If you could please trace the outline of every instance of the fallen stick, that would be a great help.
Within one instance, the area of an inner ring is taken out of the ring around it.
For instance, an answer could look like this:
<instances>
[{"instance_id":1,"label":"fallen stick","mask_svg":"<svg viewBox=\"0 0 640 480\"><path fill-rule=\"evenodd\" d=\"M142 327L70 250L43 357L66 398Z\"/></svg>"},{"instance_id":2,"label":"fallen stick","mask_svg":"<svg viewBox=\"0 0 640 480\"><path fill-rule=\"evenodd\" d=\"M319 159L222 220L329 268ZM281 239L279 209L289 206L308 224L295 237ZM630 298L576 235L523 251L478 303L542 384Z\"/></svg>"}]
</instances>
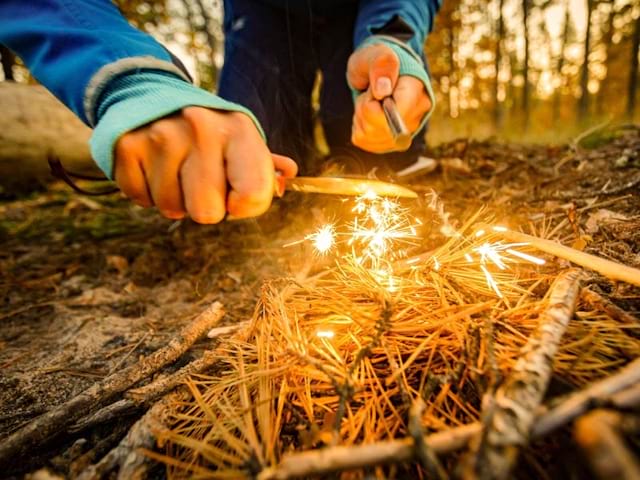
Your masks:
<instances>
[{"instance_id":1,"label":"fallen stick","mask_svg":"<svg viewBox=\"0 0 640 480\"><path fill-rule=\"evenodd\" d=\"M605 402L611 401L616 406L620 408L625 404L631 403L626 398L630 395L626 390L633 386L636 391L640 383L640 358L637 358L616 373L582 390L571 395L560 404L546 412L536 422L530 434L534 437L539 437L552 431L567 423L567 419L572 419L581 415L591 408L596 401ZM621 395L619 397L613 395Z\"/></svg>"},{"instance_id":2,"label":"fallen stick","mask_svg":"<svg viewBox=\"0 0 640 480\"><path fill-rule=\"evenodd\" d=\"M640 322L640 319L632 315L616 305L612 302L589 288L584 287L579 296L590 305L595 308L599 308L615 320L627 324L632 324Z\"/></svg>"},{"instance_id":3,"label":"fallen stick","mask_svg":"<svg viewBox=\"0 0 640 480\"><path fill-rule=\"evenodd\" d=\"M97 480L105 477L119 466L118 479L123 479L144 478L146 463L150 460L139 449L153 449L155 445L156 435L167 428L164 421L168 409L184 397L185 392L174 392L164 397L148 410L145 415L134 424L120 443L102 458L97 464L89 466L78 476L76 480Z\"/></svg>"},{"instance_id":4,"label":"fallen stick","mask_svg":"<svg viewBox=\"0 0 640 480\"><path fill-rule=\"evenodd\" d=\"M542 401L552 374L553 362L560 341L575 310L582 274L581 270L571 269L561 273L551 285L547 308L540 316L536 329L529 338L509 375L497 390L491 402L487 402L491 411L486 413L487 424L478 441L477 455L473 453L469 460L472 470L478 478L507 479L517 459L520 447L527 444L535 418L535 413Z\"/></svg>"},{"instance_id":5,"label":"fallen stick","mask_svg":"<svg viewBox=\"0 0 640 480\"><path fill-rule=\"evenodd\" d=\"M600 409L589 413L576 421L574 429L574 437L579 446L585 451L585 456L599 479L606 480L610 479L631 480L636 480L640 478L640 465L632 452L628 449L620 432L624 416L616 412Z\"/></svg>"},{"instance_id":6,"label":"fallen stick","mask_svg":"<svg viewBox=\"0 0 640 480\"><path fill-rule=\"evenodd\" d=\"M142 407L149 405L176 387L185 383L186 379L192 375L200 373L217 363L221 357L218 351L205 351L201 357L191 362L171 375L165 376L139 388L127 391L124 398L106 406L86 417L81 419L68 429L72 432L77 432L96 425L101 424L132 412Z\"/></svg>"},{"instance_id":7,"label":"fallen stick","mask_svg":"<svg viewBox=\"0 0 640 480\"><path fill-rule=\"evenodd\" d=\"M217 350L206 350L201 357L191 362L174 373L157 379L150 383L141 387L127 391L124 398L102 408L96 412L76 422L69 430L73 432L77 432L96 425L101 424L127 414L131 413L141 407L148 406L176 387L185 383L188 377L206 371L218 362L223 353ZM242 322L235 328L226 330L227 333L237 333L237 335L246 335L245 329L249 326L249 322ZM229 327L219 327L227 329Z\"/></svg>"},{"instance_id":8,"label":"fallen stick","mask_svg":"<svg viewBox=\"0 0 640 480\"><path fill-rule=\"evenodd\" d=\"M329 447L285 455L281 462L276 466L265 469L257 476L258 480L285 480L293 478L305 478L315 475L321 475L344 470L363 468L383 464L408 462L415 458L416 450L413 438L407 438L373 443L364 445ZM589 386L584 390L575 394L582 400L577 403L573 395L554 408L536 418L536 426L532 431L532 438L540 438L575 419L594 404L609 402L619 408L637 406L640 402L640 390L637 385L627 388L628 380L615 380L619 377L625 378L640 366L640 358L624 367L618 372ZM482 431L482 426L479 421L459 427L424 436L424 441L433 453L441 455L464 448L471 439ZM563 416L557 417L556 410L564 412ZM570 403L571 408L564 407L564 403Z\"/></svg>"},{"instance_id":9,"label":"fallen stick","mask_svg":"<svg viewBox=\"0 0 640 480\"><path fill-rule=\"evenodd\" d=\"M100 439L93 445L91 449L74 459L69 466L68 473L68 478L77 478L79 474L94 462L101 458L111 450L115 444L116 446L126 434L128 429L125 424L116 425L116 427L107 436Z\"/></svg>"},{"instance_id":10,"label":"fallen stick","mask_svg":"<svg viewBox=\"0 0 640 480\"><path fill-rule=\"evenodd\" d=\"M31 453L30 450L37 445L47 441L96 407L103 404L117 394L125 390L164 366L174 362L188 350L194 342L207 332L222 318L224 311L220 303L216 302L199 315L164 347L135 364L107 377L71 399L37 418L5 439L0 446L0 466L4 467L18 458Z\"/></svg>"},{"instance_id":11,"label":"fallen stick","mask_svg":"<svg viewBox=\"0 0 640 480\"><path fill-rule=\"evenodd\" d=\"M640 382L635 385L627 389L614 394L609 398L607 403L616 408L621 409L625 409L634 408L640 405Z\"/></svg>"},{"instance_id":12,"label":"fallen stick","mask_svg":"<svg viewBox=\"0 0 640 480\"><path fill-rule=\"evenodd\" d=\"M519 243L525 243L530 245L537 249L558 257L562 258L588 269L593 270L613 280L623 281L640 287L640 270L568 247L554 241L543 239L522 233L506 229L502 227L495 227L483 225L479 228L485 228L489 231L493 231L507 240Z\"/></svg>"},{"instance_id":13,"label":"fallen stick","mask_svg":"<svg viewBox=\"0 0 640 480\"><path fill-rule=\"evenodd\" d=\"M312 475L320 475L342 470L347 470L388 463L399 463L413 459L415 454L414 442L412 438L401 439L356 446L339 446L331 447L288 455L283 458L279 465L264 470L257 476L257 480L284 480L294 478L307 478ZM478 422L425 436L425 444L434 454L444 454L464 447L470 438L481 430L481 426Z\"/></svg>"}]
</instances>

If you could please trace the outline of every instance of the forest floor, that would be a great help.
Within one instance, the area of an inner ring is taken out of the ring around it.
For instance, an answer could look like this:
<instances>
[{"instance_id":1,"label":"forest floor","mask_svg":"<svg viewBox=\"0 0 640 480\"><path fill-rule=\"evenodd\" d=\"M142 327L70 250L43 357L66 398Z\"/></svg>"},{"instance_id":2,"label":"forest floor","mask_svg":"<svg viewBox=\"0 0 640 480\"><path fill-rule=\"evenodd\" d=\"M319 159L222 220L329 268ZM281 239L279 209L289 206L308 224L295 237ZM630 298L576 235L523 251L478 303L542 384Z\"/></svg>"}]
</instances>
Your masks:
<instances>
[{"instance_id":1,"label":"forest floor","mask_svg":"<svg viewBox=\"0 0 640 480\"><path fill-rule=\"evenodd\" d=\"M321 219L328 208L326 199L313 196L302 199L295 193L275 202L269 213L256 220L223 223L216 226L199 226L187 220L176 225L153 211L139 208L117 195L94 198L78 196L63 185L52 185L48 191L0 204L0 440L44 412L72 397L101 379L165 345L179 329L216 299L225 304L224 325L251 318L262 284L268 279L295 275L306 261L303 250L282 246L307 234L314 218ZM559 242L640 269L640 129L629 128L602 132L582 139L579 145L537 146L458 141L439 147L428 153L440 161L437 170L412 180L418 186L434 188L454 218L464 220L484 205L498 221L514 226L544 225ZM76 435L64 435L54 444L35 452L31 458L18 458L10 471L0 473L0 477L13 478L44 467L67 477L74 460L102 438L117 430L123 435L140 414L122 418L119 425L109 425ZM640 316L640 289L595 276L591 287L632 315ZM175 370L197 356L214 341L204 339L167 370Z\"/></svg>"}]
</instances>

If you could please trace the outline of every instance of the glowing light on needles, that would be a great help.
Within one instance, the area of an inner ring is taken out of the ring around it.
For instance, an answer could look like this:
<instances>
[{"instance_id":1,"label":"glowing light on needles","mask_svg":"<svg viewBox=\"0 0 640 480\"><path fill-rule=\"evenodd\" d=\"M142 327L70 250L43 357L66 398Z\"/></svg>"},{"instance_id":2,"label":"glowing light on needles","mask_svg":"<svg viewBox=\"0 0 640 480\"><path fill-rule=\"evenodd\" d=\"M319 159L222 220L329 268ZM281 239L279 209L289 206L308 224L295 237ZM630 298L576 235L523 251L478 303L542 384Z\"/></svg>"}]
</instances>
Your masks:
<instances>
[{"instance_id":1,"label":"glowing light on needles","mask_svg":"<svg viewBox=\"0 0 640 480\"><path fill-rule=\"evenodd\" d=\"M504 250L508 253L524 260L538 265L543 265L547 262L545 260L523 252L509 248L509 249Z\"/></svg>"},{"instance_id":2,"label":"glowing light on needles","mask_svg":"<svg viewBox=\"0 0 640 480\"><path fill-rule=\"evenodd\" d=\"M485 276L488 285L500 298L504 297L497 283L489 270L486 266L489 262L502 270L506 270L507 266L506 262L513 259L503 255L503 252L517 258L534 264L541 265L545 264L544 260L529 254L518 251L514 247L526 246L526 243L517 243L505 244L501 241L494 243L486 242L472 250L480 255L480 266ZM491 228L495 231L507 231L504 227L495 226ZM464 255L468 262L472 261L472 256L468 253ZM476 238L480 232L485 233L482 229L475 234Z\"/></svg>"},{"instance_id":3,"label":"glowing light on needles","mask_svg":"<svg viewBox=\"0 0 640 480\"><path fill-rule=\"evenodd\" d=\"M434 265L433 268L435 271L439 271L441 266L440 263L436 257L432 257Z\"/></svg>"},{"instance_id":4,"label":"glowing light on needles","mask_svg":"<svg viewBox=\"0 0 640 480\"><path fill-rule=\"evenodd\" d=\"M316 332L316 336L319 338L331 339L335 337L335 332L331 330L321 330Z\"/></svg>"}]
</instances>

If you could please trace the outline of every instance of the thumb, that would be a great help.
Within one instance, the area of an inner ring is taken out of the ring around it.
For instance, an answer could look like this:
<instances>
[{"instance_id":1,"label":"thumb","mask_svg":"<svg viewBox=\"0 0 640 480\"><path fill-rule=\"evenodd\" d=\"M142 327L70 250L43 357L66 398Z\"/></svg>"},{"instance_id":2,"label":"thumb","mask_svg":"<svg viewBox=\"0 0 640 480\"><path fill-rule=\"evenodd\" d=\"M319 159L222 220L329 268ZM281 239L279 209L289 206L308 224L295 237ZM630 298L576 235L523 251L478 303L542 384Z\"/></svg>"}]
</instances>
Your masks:
<instances>
[{"instance_id":1,"label":"thumb","mask_svg":"<svg viewBox=\"0 0 640 480\"><path fill-rule=\"evenodd\" d=\"M373 44L357 50L349 60L347 74L347 78L351 86L359 90L364 90L370 87L373 97L379 100L391 95L398 79L399 75L400 62L394 51L386 45L382 44Z\"/></svg>"},{"instance_id":2,"label":"thumb","mask_svg":"<svg viewBox=\"0 0 640 480\"><path fill-rule=\"evenodd\" d=\"M298 171L298 166L293 160L288 157L272 153L272 157L276 171L275 182L275 193L277 197L283 197L286 185L286 178L291 178L296 176Z\"/></svg>"}]
</instances>

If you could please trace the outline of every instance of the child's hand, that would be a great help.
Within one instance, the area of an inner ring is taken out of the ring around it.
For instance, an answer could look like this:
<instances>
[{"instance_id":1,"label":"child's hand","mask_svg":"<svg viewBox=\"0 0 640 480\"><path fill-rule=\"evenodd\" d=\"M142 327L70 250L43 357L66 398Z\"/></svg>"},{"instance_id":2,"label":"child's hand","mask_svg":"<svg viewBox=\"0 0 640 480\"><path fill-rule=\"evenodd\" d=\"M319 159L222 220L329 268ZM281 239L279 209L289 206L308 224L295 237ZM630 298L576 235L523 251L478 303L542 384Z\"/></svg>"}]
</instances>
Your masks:
<instances>
[{"instance_id":1,"label":"child's hand","mask_svg":"<svg viewBox=\"0 0 640 480\"><path fill-rule=\"evenodd\" d=\"M270 205L274 191L275 169L280 170L286 178L297 174L297 164L287 157L271 154L250 118L242 113L218 111L200 107L186 107L182 112L162 119L123 135L116 144L114 174L116 182L124 193L136 203L143 206L156 206L165 217L178 220L187 214L198 223L219 223L228 213L237 218L253 217L264 213Z\"/></svg>"},{"instance_id":2,"label":"child's hand","mask_svg":"<svg viewBox=\"0 0 640 480\"><path fill-rule=\"evenodd\" d=\"M362 92L356 99L352 130L352 143L362 149L376 153L387 152L396 148L392 134L387 124L380 100L391 94L408 129L413 133L418 129L426 113L431 109L432 105L423 82L413 76L399 75L400 65L398 57L391 48L383 44L371 44L358 49L350 57L347 69L347 80L352 87Z\"/></svg>"}]
</instances>

